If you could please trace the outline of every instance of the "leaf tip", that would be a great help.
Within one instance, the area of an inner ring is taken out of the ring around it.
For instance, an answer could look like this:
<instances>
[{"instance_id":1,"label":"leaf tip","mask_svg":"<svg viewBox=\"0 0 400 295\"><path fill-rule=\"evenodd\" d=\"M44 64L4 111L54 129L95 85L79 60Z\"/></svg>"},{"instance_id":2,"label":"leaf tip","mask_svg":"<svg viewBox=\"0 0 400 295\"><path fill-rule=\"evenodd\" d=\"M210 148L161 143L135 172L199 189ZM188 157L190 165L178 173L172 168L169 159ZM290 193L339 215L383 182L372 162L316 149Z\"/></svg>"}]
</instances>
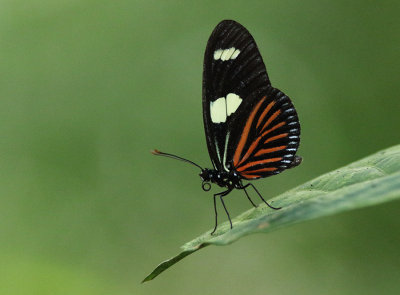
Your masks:
<instances>
[{"instance_id":1,"label":"leaf tip","mask_svg":"<svg viewBox=\"0 0 400 295\"><path fill-rule=\"evenodd\" d=\"M142 284L153 279L154 278L150 277L150 275L146 276L141 282L141 284Z\"/></svg>"}]
</instances>

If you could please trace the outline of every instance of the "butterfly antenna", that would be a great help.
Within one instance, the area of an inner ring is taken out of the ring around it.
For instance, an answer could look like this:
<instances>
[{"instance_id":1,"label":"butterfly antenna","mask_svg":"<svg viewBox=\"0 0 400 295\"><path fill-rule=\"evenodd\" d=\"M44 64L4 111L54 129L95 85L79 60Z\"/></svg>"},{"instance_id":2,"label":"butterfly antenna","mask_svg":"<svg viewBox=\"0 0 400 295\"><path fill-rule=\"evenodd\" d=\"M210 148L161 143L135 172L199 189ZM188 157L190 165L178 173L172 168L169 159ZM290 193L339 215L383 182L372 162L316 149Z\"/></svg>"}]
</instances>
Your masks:
<instances>
[{"instance_id":1,"label":"butterfly antenna","mask_svg":"<svg viewBox=\"0 0 400 295\"><path fill-rule=\"evenodd\" d=\"M181 157L171 154L162 152L156 149L155 149L150 152L154 155L163 156L179 160L189 163L195 166L196 166L202 170L205 170L202 167L195 163L191 161Z\"/></svg>"}]
</instances>

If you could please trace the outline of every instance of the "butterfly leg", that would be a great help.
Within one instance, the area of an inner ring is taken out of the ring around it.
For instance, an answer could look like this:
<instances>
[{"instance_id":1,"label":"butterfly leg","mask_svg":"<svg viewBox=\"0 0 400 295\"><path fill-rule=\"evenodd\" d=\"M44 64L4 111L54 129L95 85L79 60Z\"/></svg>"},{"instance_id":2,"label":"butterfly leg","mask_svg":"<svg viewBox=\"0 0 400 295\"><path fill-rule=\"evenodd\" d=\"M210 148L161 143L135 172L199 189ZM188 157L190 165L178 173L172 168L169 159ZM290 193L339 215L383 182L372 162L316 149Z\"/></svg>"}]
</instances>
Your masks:
<instances>
[{"instance_id":1,"label":"butterfly leg","mask_svg":"<svg viewBox=\"0 0 400 295\"><path fill-rule=\"evenodd\" d=\"M218 195L220 198L221 202L223 205L225 211L228 217L230 224L230 225L232 229L232 224L229 213L228 213L227 209L223 200L223 197L230 193L231 191L231 189L226 191L214 194L213 198L214 202L215 220L215 226L211 234L212 235L214 234L217 228L218 223L217 216L216 198Z\"/></svg>"},{"instance_id":2,"label":"butterfly leg","mask_svg":"<svg viewBox=\"0 0 400 295\"><path fill-rule=\"evenodd\" d=\"M243 189L248 199L255 208L258 207L252 200L249 195L247 191L246 192L246 187L250 186L249 185L248 183L246 186L243 186L242 182L241 184L242 188L240 189Z\"/></svg>"},{"instance_id":3,"label":"butterfly leg","mask_svg":"<svg viewBox=\"0 0 400 295\"><path fill-rule=\"evenodd\" d=\"M218 216L217 212L216 201L216 196L219 194L214 194L213 199L214 203L215 219L215 226L212 232L211 231L211 235L213 235L217 228L218 221L217 220L217 214Z\"/></svg>"},{"instance_id":4,"label":"butterfly leg","mask_svg":"<svg viewBox=\"0 0 400 295\"><path fill-rule=\"evenodd\" d=\"M223 204L224 209L226 213L230 223L230 227L231 229L233 228L231 219L228 211L223 200L223 197L230 193L232 191L230 190L227 191L220 195L220 199L222 204Z\"/></svg>"},{"instance_id":5,"label":"butterfly leg","mask_svg":"<svg viewBox=\"0 0 400 295\"><path fill-rule=\"evenodd\" d=\"M243 189L244 189L246 193L245 187L246 188L249 186L253 187L253 188L257 193L262 200L266 205L272 209L277 210L281 209L281 207L274 207L267 202L262 196L260 193L253 184L249 183L244 186L243 185Z\"/></svg>"}]
</instances>

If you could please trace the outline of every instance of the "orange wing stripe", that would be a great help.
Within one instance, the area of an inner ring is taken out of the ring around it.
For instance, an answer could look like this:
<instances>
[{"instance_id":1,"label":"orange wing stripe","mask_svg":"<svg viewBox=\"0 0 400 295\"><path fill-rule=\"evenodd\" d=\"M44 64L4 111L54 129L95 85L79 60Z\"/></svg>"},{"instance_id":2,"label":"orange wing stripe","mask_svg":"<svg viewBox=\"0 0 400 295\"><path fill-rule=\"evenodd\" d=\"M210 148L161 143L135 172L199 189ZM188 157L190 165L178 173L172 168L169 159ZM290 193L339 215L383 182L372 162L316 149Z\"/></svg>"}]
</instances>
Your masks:
<instances>
[{"instance_id":1,"label":"orange wing stripe","mask_svg":"<svg viewBox=\"0 0 400 295\"><path fill-rule=\"evenodd\" d=\"M271 153L273 152L282 150L286 148L288 146L279 146L277 147L265 149L262 149L258 151L255 155L255 156L259 156L265 154Z\"/></svg>"},{"instance_id":2,"label":"orange wing stripe","mask_svg":"<svg viewBox=\"0 0 400 295\"><path fill-rule=\"evenodd\" d=\"M264 145L265 144L272 141L288 136L288 133L282 133L284 134L280 134L267 139L268 140L264 141Z\"/></svg>"},{"instance_id":3,"label":"orange wing stripe","mask_svg":"<svg viewBox=\"0 0 400 295\"><path fill-rule=\"evenodd\" d=\"M247 159L251 154L257 146L259 142L262 138L263 137L260 137L258 138L252 143L247 152L241 159L237 166L238 166L246 160L247 160Z\"/></svg>"},{"instance_id":4,"label":"orange wing stripe","mask_svg":"<svg viewBox=\"0 0 400 295\"><path fill-rule=\"evenodd\" d=\"M253 175L244 173L242 174L241 175L241 176L246 178L247 179L256 179L261 177L261 175Z\"/></svg>"},{"instance_id":5,"label":"orange wing stripe","mask_svg":"<svg viewBox=\"0 0 400 295\"><path fill-rule=\"evenodd\" d=\"M261 138L268 134L269 133L277 129L286 124L286 122L284 121L279 123L267 130L263 133L262 134L260 137Z\"/></svg>"},{"instance_id":6,"label":"orange wing stripe","mask_svg":"<svg viewBox=\"0 0 400 295\"><path fill-rule=\"evenodd\" d=\"M277 110L267 121L264 125L262 131L264 131L269 125L272 121L276 119L276 118L281 112L281 110Z\"/></svg>"},{"instance_id":7,"label":"orange wing stripe","mask_svg":"<svg viewBox=\"0 0 400 295\"><path fill-rule=\"evenodd\" d=\"M242 158L239 163L234 161L234 166L236 167L238 166L246 160L251 154L257 146L259 142L264 136L278 128L286 124L285 120L284 122L281 122L276 125L268 130L267 130L252 143L247 152ZM235 154L236 156L236 153Z\"/></svg>"},{"instance_id":8,"label":"orange wing stripe","mask_svg":"<svg viewBox=\"0 0 400 295\"><path fill-rule=\"evenodd\" d=\"M249 118L248 119L241 135L240 140L236 149L233 159L234 167L239 162L240 156L242 152L248 137L251 126L253 122L254 118L260 107L267 97L265 95L258 103L250 114Z\"/></svg>"},{"instance_id":9,"label":"orange wing stripe","mask_svg":"<svg viewBox=\"0 0 400 295\"><path fill-rule=\"evenodd\" d=\"M272 103L271 101L261 115L257 123L256 127L258 128L260 124L264 118L273 106L274 106L275 102L276 101L272 101Z\"/></svg>"},{"instance_id":10,"label":"orange wing stripe","mask_svg":"<svg viewBox=\"0 0 400 295\"><path fill-rule=\"evenodd\" d=\"M246 171L246 173L243 173L249 175L253 173L266 172L272 172L277 170L279 168L273 167L266 167L268 168L264 168L250 171Z\"/></svg>"},{"instance_id":11,"label":"orange wing stripe","mask_svg":"<svg viewBox=\"0 0 400 295\"><path fill-rule=\"evenodd\" d=\"M274 167L270 167L268 168L257 169L259 170L248 171L247 173L241 173L241 176L246 178L247 179L254 179L259 178L262 176L258 174L254 175L250 173L268 172L272 172L277 170L279 168Z\"/></svg>"},{"instance_id":12,"label":"orange wing stripe","mask_svg":"<svg viewBox=\"0 0 400 295\"><path fill-rule=\"evenodd\" d=\"M281 122L271 128L267 130L253 142L246 153L241 159L239 163L234 159L234 166L237 167L245 161L251 154L257 146L260 140L263 138L269 133L286 124L286 122L284 121L282 122ZM235 151L235 155L236 157L236 153Z\"/></svg>"},{"instance_id":13,"label":"orange wing stripe","mask_svg":"<svg viewBox=\"0 0 400 295\"><path fill-rule=\"evenodd\" d=\"M273 158L265 159L257 161L250 162L247 164L236 169L236 170L240 172L241 171L246 170L246 169L254 166L260 164L264 164L268 163L275 162L282 160L282 157L276 157L278 158Z\"/></svg>"}]
</instances>

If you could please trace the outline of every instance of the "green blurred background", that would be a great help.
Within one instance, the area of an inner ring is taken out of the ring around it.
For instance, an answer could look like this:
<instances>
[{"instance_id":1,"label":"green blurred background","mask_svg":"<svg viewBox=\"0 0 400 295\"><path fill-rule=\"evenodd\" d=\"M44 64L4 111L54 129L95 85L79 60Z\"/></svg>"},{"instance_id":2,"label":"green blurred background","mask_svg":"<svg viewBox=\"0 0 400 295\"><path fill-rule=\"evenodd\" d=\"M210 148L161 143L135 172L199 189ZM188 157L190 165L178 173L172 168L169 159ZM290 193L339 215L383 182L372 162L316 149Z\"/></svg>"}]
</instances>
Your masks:
<instances>
[{"instance_id":1,"label":"green blurred background","mask_svg":"<svg viewBox=\"0 0 400 295\"><path fill-rule=\"evenodd\" d=\"M396 202L308 222L265 235L249 236L228 247L209 247L184 260L150 283L140 284L141 280L162 260L178 253L180 245L213 227L212 193L203 193L197 170L188 165L152 156L148 151L154 147L186 157L204 166L210 166L202 123L201 96L202 61L207 39L217 22L228 18L238 20L250 30L257 41L267 66L272 83L291 97L298 111L302 126L302 140L299 152L304 158L303 165L274 177L257 181L257 188L269 198L324 173L399 142L400 1L243 1L95 1L71 0L51 1L5 0L0 4L0 294L244 294L398 294L400 290L400 203ZM240 192L233 192L226 202L233 216L252 207Z\"/></svg>"}]
</instances>

